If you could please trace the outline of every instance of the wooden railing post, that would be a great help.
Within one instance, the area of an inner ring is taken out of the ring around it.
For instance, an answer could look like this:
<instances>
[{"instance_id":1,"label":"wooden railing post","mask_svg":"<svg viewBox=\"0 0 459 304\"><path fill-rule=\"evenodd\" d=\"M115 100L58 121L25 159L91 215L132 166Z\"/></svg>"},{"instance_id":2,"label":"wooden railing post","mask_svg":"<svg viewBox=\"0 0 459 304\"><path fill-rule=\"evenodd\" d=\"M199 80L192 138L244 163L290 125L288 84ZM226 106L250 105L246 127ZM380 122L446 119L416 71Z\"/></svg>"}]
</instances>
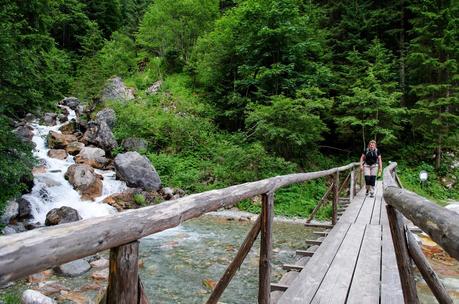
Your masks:
<instances>
[{"instance_id":1,"label":"wooden railing post","mask_svg":"<svg viewBox=\"0 0 459 304\"><path fill-rule=\"evenodd\" d=\"M270 304L271 267L272 245L272 229L274 201L274 193L270 192L262 195L261 229L260 257L259 266L259 279L258 302L260 304Z\"/></svg>"},{"instance_id":2,"label":"wooden railing post","mask_svg":"<svg viewBox=\"0 0 459 304\"><path fill-rule=\"evenodd\" d=\"M414 237L409 229L407 229L406 234L408 249L410 255L417 267L421 273L424 279L431 290L440 304L453 304L453 301L447 292L444 286L435 272L430 265L428 261Z\"/></svg>"},{"instance_id":3,"label":"wooden railing post","mask_svg":"<svg viewBox=\"0 0 459 304\"><path fill-rule=\"evenodd\" d=\"M407 304L418 304L419 302L417 295L416 287L412 271L405 233L405 229L402 218L399 212L391 206L386 205L388 219L393 241L399 273L405 302Z\"/></svg>"},{"instance_id":4,"label":"wooden railing post","mask_svg":"<svg viewBox=\"0 0 459 304\"><path fill-rule=\"evenodd\" d=\"M351 171L350 184L350 199L351 201L354 197L355 193L355 168L353 167Z\"/></svg>"},{"instance_id":5,"label":"wooden railing post","mask_svg":"<svg viewBox=\"0 0 459 304\"><path fill-rule=\"evenodd\" d=\"M106 298L106 303L115 304L129 304L138 303L139 299L138 278L138 256L139 242L135 241L130 243L113 248L110 251L109 276Z\"/></svg>"},{"instance_id":6,"label":"wooden railing post","mask_svg":"<svg viewBox=\"0 0 459 304\"><path fill-rule=\"evenodd\" d=\"M332 220L332 224L335 225L337 221L337 208L339 200L339 171L337 171L334 175L334 193L333 204L332 208L333 208Z\"/></svg>"}]
</instances>

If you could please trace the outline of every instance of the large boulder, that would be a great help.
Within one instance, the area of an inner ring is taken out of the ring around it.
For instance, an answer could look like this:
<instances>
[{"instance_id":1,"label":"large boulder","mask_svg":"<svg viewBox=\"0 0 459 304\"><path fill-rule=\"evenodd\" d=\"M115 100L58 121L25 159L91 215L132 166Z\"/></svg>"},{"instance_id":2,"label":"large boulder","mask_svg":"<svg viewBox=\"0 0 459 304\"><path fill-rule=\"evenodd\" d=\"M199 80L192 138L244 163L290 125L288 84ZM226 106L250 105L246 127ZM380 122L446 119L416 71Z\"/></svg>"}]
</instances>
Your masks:
<instances>
[{"instance_id":1,"label":"large boulder","mask_svg":"<svg viewBox=\"0 0 459 304\"><path fill-rule=\"evenodd\" d=\"M13 133L22 140L25 141L32 141L33 135L33 128L27 125L23 125L25 126L20 126L13 130Z\"/></svg>"},{"instance_id":2,"label":"large boulder","mask_svg":"<svg viewBox=\"0 0 459 304\"><path fill-rule=\"evenodd\" d=\"M110 128L104 120L100 122L92 122L88 123L88 128L84 134L81 141L86 144L92 144L98 146L106 151L110 151L117 147L117 143L112 132Z\"/></svg>"},{"instance_id":3,"label":"large boulder","mask_svg":"<svg viewBox=\"0 0 459 304\"><path fill-rule=\"evenodd\" d=\"M90 265L87 261L83 259L78 259L80 260L75 260L61 265L55 268L54 269L55 272L63 276L71 277L75 277L81 275L90 270L91 266Z\"/></svg>"},{"instance_id":4,"label":"large boulder","mask_svg":"<svg viewBox=\"0 0 459 304\"><path fill-rule=\"evenodd\" d=\"M80 102L78 98L74 97L65 97L64 99L59 102L59 104L66 106L73 110L76 110L80 104Z\"/></svg>"},{"instance_id":5,"label":"large boulder","mask_svg":"<svg viewBox=\"0 0 459 304\"><path fill-rule=\"evenodd\" d=\"M18 207L18 212L17 219L21 221L26 220L33 218L32 211L32 205L27 199L20 197L22 198L17 199Z\"/></svg>"},{"instance_id":6,"label":"large boulder","mask_svg":"<svg viewBox=\"0 0 459 304\"><path fill-rule=\"evenodd\" d=\"M136 151L138 152L147 150L148 146L147 141L141 138L127 138L123 140L121 144L125 151Z\"/></svg>"},{"instance_id":7,"label":"large boulder","mask_svg":"<svg viewBox=\"0 0 459 304\"><path fill-rule=\"evenodd\" d=\"M76 155L80 153L80 152L85 146L83 143L74 141L68 144L65 148L66 152L71 155Z\"/></svg>"},{"instance_id":8,"label":"large boulder","mask_svg":"<svg viewBox=\"0 0 459 304\"><path fill-rule=\"evenodd\" d=\"M116 120L116 114L114 110L109 108L104 108L96 114L96 118L95 121L99 123L103 122L104 121L110 128L111 129L115 126Z\"/></svg>"},{"instance_id":9,"label":"large boulder","mask_svg":"<svg viewBox=\"0 0 459 304\"><path fill-rule=\"evenodd\" d=\"M62 134L58 132L52 131L50 131L48 135L47 141L49 149L65 149L67 145L68 145L73 142L77 142L78 141L76 136L71 134Z\"/></svg>"},{"instance_id":10,"label":"large boulder","mask_svg":"<svg viewBox=\"0 0 459 304\"><path fill-rule=\"evenodd\" d=\"M84 147L75 158L76 163L81 164L86 164L98 169L102 169L103 168L108 164L110 160L105 157L105 151L102 149L94 147Z\"/></svg>"},{"instance_id":11,"label":"large boulder","mask_svg":"<svg viewBox=\"0 0 459 304\"><path fill-rule=\"evenodd\" d=\"M78 131L78 126L75 120L73 119L66 124L60 127L59 130L62 134L73 134Z\"/></svg>"},{"instance_id":12,"label":"large boulder","mask_svg":"<svg viewBox=\"0 0 459 304\"><path fill-rule=\"evenodd\" d=\"M101 101L104 102L108 100L115 100L128 101L134 99L134 90L125 86L125 85L120 77L111 77L107 82L103 90L102 94Z\"/></svg>"},{"instance_id":13,"label":"large boulder","mask_svg":"<svg viewBox=\"0 0 459 304\"><path fill-rule=\"evenodd\" d=\"M128 152L117 155L114 161L115 168L117 177L121 180L125 181L129 187L140 188L147 191L157 191L161 186L161 180L155 169L148 159L137 152Z\"/></svg>"},{"instance_id":14,"label":"large boulder","mask_svg":"<svg viewBox=\"0 0 459 304\"><path fill-rule=\"evenodd\" d=\"M70 166L65 174L65 177L74 188L79 191L83 199L94 199L102 194L102 176L96 174L94 170L91 166L84 164L75 164Z\"/></svg>"},{"instance_id":15,"label":"large boulder","mask_svg":"<svg viewBox=\"0 0 459 304\"><path fill-rule=\"evenodd\" d=\"M68 157L68 153L63 149L50 149L47 154L49 157L59 159L64 160Z\"/></svg>"},{"instance_id":16,"label":"large boulder","mask_svg":"<svg viewBox=\"0 0 459 304\"><path fill-rule=\"evenodd\" d=\"M23 293L21 299L21 303L24 304L56 304L56 303L53 299L46 296L37 291L30 289L23 291Z\"/></svg>"},{"instance_id":17,"label":"large boulder","mask_svg":"<svg viewBox=\"0 0 459 304\"><path fill-rule=\"evenodd\" d=\"M65 223L74 222L82 219L77 210L67 206L62 206L64 207L51 209L47 214L46 216L45 225L48 226L56 225Z\"/></svg>"},{"instance_id":18,"label":"large boulder","mask_svg":"<svg viewBox=\"0 0 459 304\"><path fill-rule=\"evenodd\" d=\"M43 120L43 123L48 126L52 126L56 125L57 118L57 114L55 113L45 113L42 120Z\"/></svg>"}]
</instances>

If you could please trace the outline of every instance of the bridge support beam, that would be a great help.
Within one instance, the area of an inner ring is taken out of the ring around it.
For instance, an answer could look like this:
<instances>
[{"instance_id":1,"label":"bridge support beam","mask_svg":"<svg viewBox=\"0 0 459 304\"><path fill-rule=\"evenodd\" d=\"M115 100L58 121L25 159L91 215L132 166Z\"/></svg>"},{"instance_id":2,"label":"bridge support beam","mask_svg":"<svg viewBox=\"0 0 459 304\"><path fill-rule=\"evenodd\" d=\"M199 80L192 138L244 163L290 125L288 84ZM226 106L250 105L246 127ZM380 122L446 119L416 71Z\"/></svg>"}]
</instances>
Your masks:
<instances>
[{"instance_id":1,"label":"bridge support beam","mask_svg":"<svg viewBox=\"0 0 459 304\"><path fill-rule=\"evenodd\" d=\"M274 193L270 192L262 195L261 230L260 256L259 267L259 279L258 302L260 304L270 304L271 280L271 273L272 267L271 263L272 253L272 231L274 200Z\"/></svg>"}]
</instances>

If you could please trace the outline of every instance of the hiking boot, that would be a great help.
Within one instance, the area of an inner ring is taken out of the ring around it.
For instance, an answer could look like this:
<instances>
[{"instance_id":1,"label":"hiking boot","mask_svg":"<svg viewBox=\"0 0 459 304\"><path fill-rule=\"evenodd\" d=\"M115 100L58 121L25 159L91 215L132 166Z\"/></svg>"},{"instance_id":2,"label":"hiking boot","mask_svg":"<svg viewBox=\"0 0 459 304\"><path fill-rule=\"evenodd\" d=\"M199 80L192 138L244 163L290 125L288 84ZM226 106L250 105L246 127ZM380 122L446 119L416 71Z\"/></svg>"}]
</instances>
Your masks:
<instances>
[{"instance_id":1,"label":"hiking boot","mask_svg":"<svg viewBox=\"0 0 459 304\"><path fill-rule=\"evenodd\" d=\"M365 195L367 196L369 193L369 189L366 189Z\"/></svg>"},{"instance_id":2,"label":"hiking boot","mask_svg":"<svg viewBox=\"0 0 459 304\"><path fill-rule=\"evenodd\" d=\"M370 197L373 198L374 196L374 192L372 190L370 193Z\"/></svg>"}]
</instances>

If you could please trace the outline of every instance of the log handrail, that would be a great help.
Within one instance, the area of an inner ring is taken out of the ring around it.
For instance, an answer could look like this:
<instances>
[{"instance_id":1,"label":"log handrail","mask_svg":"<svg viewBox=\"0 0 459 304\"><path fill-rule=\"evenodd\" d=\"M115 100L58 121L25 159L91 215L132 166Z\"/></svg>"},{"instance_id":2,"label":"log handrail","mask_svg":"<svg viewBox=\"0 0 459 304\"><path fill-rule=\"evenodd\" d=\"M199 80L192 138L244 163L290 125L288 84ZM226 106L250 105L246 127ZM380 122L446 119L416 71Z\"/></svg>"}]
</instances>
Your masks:
<instances>
[{"instance_id":1,"label":"log handrail","mask_svg":"<svg viewBox=\"0 0 459 304\"><path fill-rule=\"evenodd\" d=\"M208 212L217 210L224 207L231 207L242 200L266 193L272 193L282 187L330 175L359 166L359 163L351 163L347 165L317 172L299 173L274 177L254 182L250 182L221 189L191 195L157 205L102 217L93 218L51 227L45 227L14 235L0 237L0 285L22 277L112 248L135 241L141 238L179 225L186 220L198 217Z\"/></svg>"},{"instance_id":2,"label":"log handrail","mask_svg":"<svg viewBox=\"0 0 459 304\"><path fill-rule=\"evenodd\" d=\"M422 230L426 233L451 256L459 261L459 215L451 210L441 207L425 198L415 193L399 187L393 176L394 171L397 165L397 162L393 162L384 169L383 183L384 185L384 198L387 204L395 208Z\"/></svg>"}]
</instances>

